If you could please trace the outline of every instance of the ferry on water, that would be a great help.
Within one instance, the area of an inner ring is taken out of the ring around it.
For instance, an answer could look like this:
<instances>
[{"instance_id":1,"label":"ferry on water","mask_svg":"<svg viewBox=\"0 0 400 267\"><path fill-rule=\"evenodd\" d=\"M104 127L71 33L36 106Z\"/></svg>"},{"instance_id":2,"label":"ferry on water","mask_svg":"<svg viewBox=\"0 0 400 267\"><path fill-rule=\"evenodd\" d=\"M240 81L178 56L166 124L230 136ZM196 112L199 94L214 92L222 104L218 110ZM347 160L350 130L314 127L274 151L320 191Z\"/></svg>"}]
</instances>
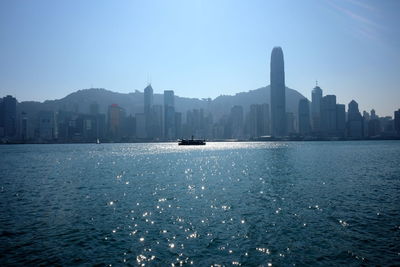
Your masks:
<instances>
[{"instance_id":1,"label":"ferry on water","mask_svg":"<svg viewBox=\"0 0 400 267\"><path fill-rule=\"evenodd\" d=\"M178 145L206 145L206 144L205 140L198 139L194 139L192 135L192 139L183 139L179 141Z\"/></svg>"}]
</instances>

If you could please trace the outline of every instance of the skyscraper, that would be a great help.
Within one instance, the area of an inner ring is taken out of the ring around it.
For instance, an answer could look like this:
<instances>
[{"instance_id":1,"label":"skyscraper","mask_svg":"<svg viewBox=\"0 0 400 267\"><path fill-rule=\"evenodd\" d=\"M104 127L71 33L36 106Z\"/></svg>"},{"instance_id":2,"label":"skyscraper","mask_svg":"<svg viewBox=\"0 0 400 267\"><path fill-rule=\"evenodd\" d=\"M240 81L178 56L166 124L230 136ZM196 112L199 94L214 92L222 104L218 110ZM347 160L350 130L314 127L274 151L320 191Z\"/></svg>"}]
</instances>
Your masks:
<instances>
[{"instance_id":1,"label":"skyscraper","mask_svg":"<svg viewBox=\"0 0 400 267\"><path fill-rule=\"evenodd\" d=\"M271 127L272 135L277 136L284 136L287 134L286 127L286 116L285 93L285 85L284 62L283 53L281 47L274 47L271 54L270 78L271 98Z\"/></svg>"},{"instance_id":2,"label":"skyscraper","mask_svg":"<svg viewBox=\"0 0 400 267\"><path fill-rule=\"evenodd\" d=\"M336 96L334 95L327 95L321 99L321 130L323 135L328 136L336 136L337 132L337 128L336 109Z\"/></svg>"},{"instance_id":3,"label":"skyscraper","mask_svg":"<svg viewBox=\"0 0 400 267\"><path fill-rule=\"evenodd\" d=\"M165 125L164 130L165 138L170 139L174 139L176 138L175 133L175 114L174 95L174 91L172 90L165 90L164 93L164 123Z\"/></svg>"},{"instance_id":4,"label":"skyscraper","mask_svg":"<svg viewBox=\"0 0 400 267\"><path fill-rule=\"evenodd\" d=\"M321 88L317 85L312 91L312 96L311 111L312 123L312 127L314 132L320 132L321 128L320 124L321 116L321 103L323 92Z\"/></svg>"},{"instance_id":5,"label":"skyscraper","mask_svg":"<svg viewBox=\"0 0 400 267\"><path fill-rule=\"evenodd\" d=\"M299 131L299 133L302 135L306 135L310 133L310 110L309 103L308 99L304 98L299 101L298 113Z\"/></svg>"},{"instance_id":6,"label":"skyscraper","mask_svg":"<svg viewBox=\"0 0 400 267\"><path fill-rule=\"evenodd\" d=\"M341 137L345 137L346 123L346 118L345 105L343 104L336 104L336 122L337 136Z\"/></svg>"},{"instance_id":7,"label":"skyscraper","mask_svg":"<svg viewBox=\"0 0 400 267\"><path fill-rule=\"evenodd\" d=\"M395 129L397 133L397 135L399 135L400 137L400 109L398 109L398 110L394 112L394 121Z\"/></svg>"},{"instance_id":8,"label":"skyscraper","mask_svg":"<svg viewBox=\"0 0 400 267\"><path fill-rule=\"evenodd\" d=\"M144 107L145 125L145 129L146 137L149 138L153 138L155 137L153 132L154 128L154 124L152 108L153 104L153 89L150 83L144 90Z\"/></svg>"},{"instance_id":9,"label":"skyscraper","mask_svg":"<svg viewBox=\"0 0 400 267\"><path fill-rule=\"evenodd\" d=\"M360 112L359 111L358 104L356 101L352 100L348 105L348 136L354 138L359 138L363 137L363 117L362 117Z\"/></svg>"},{"instance_id":10,"label":"skyscraper","mask_svg":"<svg viewBox=\"0 0 400 267\"><path fill-rule=\"evenodd\" d=\"M16 114L17 116L16 109L16 102L17 104L16 98L12 97L11 95L7 95L7 96L3 98L3 106L2 104L3 112L3 118L4 136L9 137L14 137L16 134L16 129L17 121Z\"/></svg>"},{"instance_id":11,"label":"skyscraper","mask_svg":"<svg viewBox=\"0 0 400 267\"><path fill-rule=\"evenodd\" d=\"M125 118L125 110L122 108L117 104L113 104L108 107L108 120L109 134L112 140L118 140L122 137L123 129L123 122Z\"/></svg>"},{"instance_id":12,"label":"skyscraper","mask_svg":"<svg viewBox=\"0 0 400 267\"><path fill-rule=\"evenodd\" d=\"M232 107L230 113L230 118L231 134L232 138L234 138L239 139L243 137L243 128L244 116L243 107L238 105L236 105Z\"/></svg>"},{"instance_id":13,"label":"skyscraper","mask_svg":"<svg viewBox=\"0 0 400 267\"><path fill-rule=\"evenodd\" d=\"M153 89L150 83L144 90L144 113L146 114L150 114L151 112L151 108L153 104Z\"/></svg>"}]
</instances>

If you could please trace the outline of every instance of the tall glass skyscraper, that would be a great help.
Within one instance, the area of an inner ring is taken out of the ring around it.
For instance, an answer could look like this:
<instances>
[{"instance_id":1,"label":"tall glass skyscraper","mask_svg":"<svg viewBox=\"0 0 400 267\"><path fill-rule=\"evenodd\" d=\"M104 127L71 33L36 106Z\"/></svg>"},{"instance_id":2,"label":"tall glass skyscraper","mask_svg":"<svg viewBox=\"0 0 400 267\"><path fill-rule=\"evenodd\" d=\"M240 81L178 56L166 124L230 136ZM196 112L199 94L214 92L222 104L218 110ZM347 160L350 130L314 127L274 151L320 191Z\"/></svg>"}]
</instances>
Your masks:
<instances>
[{"instance_id":1,"label":"tall glass skyscraper","mask_svg":"<svg viewBox=\"0 0 400 267\"><path fill-rule=\"evenodd\" d=\"M281 47L274 47L271 54L270 82L271 92L271 131L273 136L286 136L286 116L285 93L285 85L284 62L283 53Z\"/></svg>"}]
</instances>

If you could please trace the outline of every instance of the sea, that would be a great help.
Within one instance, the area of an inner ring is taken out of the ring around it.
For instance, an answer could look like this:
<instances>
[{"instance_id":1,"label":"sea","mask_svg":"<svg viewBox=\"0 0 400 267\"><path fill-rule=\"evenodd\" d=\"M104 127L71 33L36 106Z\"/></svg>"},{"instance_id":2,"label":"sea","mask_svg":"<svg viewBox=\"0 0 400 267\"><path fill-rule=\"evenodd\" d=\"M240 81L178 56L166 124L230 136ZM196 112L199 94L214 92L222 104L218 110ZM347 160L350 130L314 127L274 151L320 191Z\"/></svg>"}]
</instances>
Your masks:
<instances>
[{"instance_id":1,"label":"sea","mask_svg":"<svg viewBox=\"0 0 400 267\"><path fill-rule=\"evenodd\" d=\"M329 266L396 266L400 266L400 141L337 141L330 142L209 142L204 146L179 146L175 143L6 145L0 145L0 266L54 265L59 266Z\"/></svg>"}]
</instances>

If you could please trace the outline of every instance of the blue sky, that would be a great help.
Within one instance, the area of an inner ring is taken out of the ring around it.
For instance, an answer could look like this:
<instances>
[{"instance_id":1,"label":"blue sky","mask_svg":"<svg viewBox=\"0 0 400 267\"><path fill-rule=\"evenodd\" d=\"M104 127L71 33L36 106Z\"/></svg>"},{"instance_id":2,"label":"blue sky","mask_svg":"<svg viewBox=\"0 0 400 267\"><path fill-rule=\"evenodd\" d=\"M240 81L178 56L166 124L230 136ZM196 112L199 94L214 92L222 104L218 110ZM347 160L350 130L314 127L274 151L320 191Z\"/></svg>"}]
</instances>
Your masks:
<instances>
[{"instance_id":1,"label":"blue sky","mask_svg":"<svg viewBox=\"0 0 400 267\"><path fill-rule=\"evenodd\" d=\"M393 0L371 1L350 0L258 1L254 0L246 1L225 0L193 1L112 1L90 0L46 1L0 0L0 95L11 94L16 96L18 100L42 100L60 98L79 89L94 87L105 88L119 92L130 92L143 89L150 79L156 94L170 88L179 96L205 98L255 89L269 84L270 52L274 46L281 46L285 54L286 85L309 97L317 79L325 94L336 94L339 102L347 105L354 98L362 110L376 109L379 115L393 115L394 110L400 108L400 19L398 15L400 8L400 1Z\"/></svg>"}]
</instances>

